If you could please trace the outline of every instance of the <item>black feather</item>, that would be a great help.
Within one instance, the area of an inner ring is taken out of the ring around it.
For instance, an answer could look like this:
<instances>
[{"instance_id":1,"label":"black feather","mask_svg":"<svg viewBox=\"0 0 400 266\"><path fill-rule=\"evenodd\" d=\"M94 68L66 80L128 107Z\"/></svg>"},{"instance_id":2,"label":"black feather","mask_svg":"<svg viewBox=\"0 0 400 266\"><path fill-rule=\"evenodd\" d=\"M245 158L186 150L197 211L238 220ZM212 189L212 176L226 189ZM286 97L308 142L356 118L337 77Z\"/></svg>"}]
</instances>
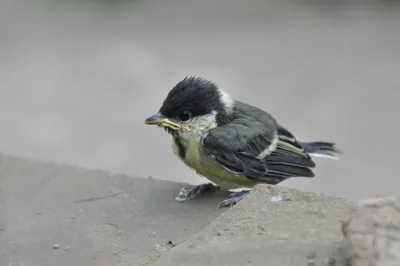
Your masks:
<instances>
[{"instance_id":1,"label":"black feather","mask_svg":"<svg viewBox=\"0 0 400 266\"><path fill-rule=\"evenodd\" d=\"M179 120L179 117L182 112L190 112L193 117L209 114L213 111L220 113L224 111L221 103L220 102L220 96L217 85L212 82L200 77L187 77L179 82L170 90L163 103L160 109L160 113L169 118Z\"/></svg>"}]
</instances>

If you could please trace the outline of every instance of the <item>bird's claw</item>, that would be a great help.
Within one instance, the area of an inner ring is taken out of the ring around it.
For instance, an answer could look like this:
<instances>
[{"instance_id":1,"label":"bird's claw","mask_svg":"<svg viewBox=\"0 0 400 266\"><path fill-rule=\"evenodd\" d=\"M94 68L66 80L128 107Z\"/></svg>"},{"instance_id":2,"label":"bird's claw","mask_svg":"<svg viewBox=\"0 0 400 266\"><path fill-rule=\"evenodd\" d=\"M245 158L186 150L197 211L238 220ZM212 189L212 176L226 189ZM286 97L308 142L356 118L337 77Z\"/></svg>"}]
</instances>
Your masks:
<instances>
[{"instance_id":1,"label":"bird's claw","mask_svg":"<svg viewBox=\"0 0 400 266\"><path fill-rule=\"evenodd\" d=\"M217 188L211 183L208 183L199 185L189 188L182 188L179 192L177 196L175 198L176 201L180 202L184 202L192 200L198 197L205 191L210 189Z\"/></svg>"},{"instance_id":2,"label":"bird's claw","mask_svg":"<svg viewBox=\"0 0 400 266\"><path fill-rule=\"evenodd\" d=\"M241 190L243 191L235 192L231 193L227 198L218 204L217 209L218 210L221 208L227 207L231 207L243 199L250 191L251 190Z\"/></svg>"}]
</instances>

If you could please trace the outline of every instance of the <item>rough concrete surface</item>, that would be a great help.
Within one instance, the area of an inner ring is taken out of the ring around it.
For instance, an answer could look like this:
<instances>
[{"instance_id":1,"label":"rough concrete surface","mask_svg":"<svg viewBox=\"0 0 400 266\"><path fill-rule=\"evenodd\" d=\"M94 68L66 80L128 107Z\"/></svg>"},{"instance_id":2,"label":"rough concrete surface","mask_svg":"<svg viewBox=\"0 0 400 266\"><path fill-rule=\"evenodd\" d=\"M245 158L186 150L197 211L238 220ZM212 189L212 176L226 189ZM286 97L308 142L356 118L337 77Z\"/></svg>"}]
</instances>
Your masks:
<instances>
[{"instance_id":1,"label":"rough concrete surface","mask_svg":"<svg viewBox=\"0 0 400 266\"><path fill-rule=\"evenodd\" d=\"M319 261L327 260L342 238L339 219L345 215L348 207L346 200L336 197L331 197L278 187L269 188L264 185L256 187L247 198L229 211L221 215L208 227L160 258L155 265L160 266L181 266L188 265L197 266L204 265L207 258L207 265L269 265L273 266L288 265L307 265L308 260L307 255L317 251ZM282 196L283 200L279 202L272 202L273 196Z\"/></svg>"},{"instance_id":2,"label":"rough concrete surface","mask_svg":"<svg viewBox=\"0 0 400 266\"><path fill-rule=\"evenodd\" d=\"M400 200L391 197L371 198L355 204L345 199L280 187L271 187L264 185L259 185L254 188L249 196L229 211L224 213L206 228L193 236L186 242L160 257L155 266L206 265L213 265L240 266L247 265L300 266L304 265L313 266L391 266L400 265ZM282 201L277 202L273 201L277 196L282 197Z\"/></svg>"},{"instance_id":3,"label":"rough concrete surface","mask_svg":"<svg viewBox=\"0 0 400 266\"><path fill-rule=\"evenodd\" d=\"M227 195L220 192L209 193L194 201L186 203L178 203L174 201L175 194L184 184L151 179L139 178L93 170L1 155L0 160L0 265L48 266L53 265L95 265L138 266L142 265L173 266L229 265L233 266L254 265L289 266L314 265L361 266L365 265L390 266L399 265L400 202L394 198L374 198L356 205L346 199L276 186L259 185L242 201L228 210L216 211L216 205Z\"/></svg>"},{"instance_id":4,"label":"rough concrete surface","mask_svg":"<svg viewBox=\"0 0 400 266\"><path fill-rule=\"evenodd\" d=\"M369 199L362 201L351 209L349 217L342 223L342 228L348 250L347 258L350 265L357 266L369 265L386 266L393 266L400 265L400 203L399 199L391 197L385 197L381 198Z\"/></svg>"},{"instance_id":5,"label":"rough concrete surface","mask_svg":"<svg viewBox=\"0 0 400 266\"><path fill-rule=\"evenodd\" d=\"M11 266L17 265L32 266L109 265L142 265L151 261L170 248L168 242L179 243L206 226L224 211L216 211L217 204L222 200L224 195L217 194L212 197L205 197L191 203L181 204L174 201L174 196L183 184L133 177L42 162L1 155L0 160L0 265Z\"/></svg>"}]
</instances>

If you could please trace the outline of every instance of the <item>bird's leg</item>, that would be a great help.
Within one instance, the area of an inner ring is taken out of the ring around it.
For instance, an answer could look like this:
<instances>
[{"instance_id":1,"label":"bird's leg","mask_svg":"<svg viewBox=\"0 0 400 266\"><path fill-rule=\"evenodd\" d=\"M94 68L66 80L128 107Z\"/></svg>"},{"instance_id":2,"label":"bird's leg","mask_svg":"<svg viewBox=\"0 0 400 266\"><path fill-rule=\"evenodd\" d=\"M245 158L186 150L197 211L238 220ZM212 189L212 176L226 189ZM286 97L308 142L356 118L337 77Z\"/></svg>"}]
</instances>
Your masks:
<instances>
[{"instance_id":1,"label":"bird's leg","mask_svg":"<svg viewBox=\"0 0 400 266\"><path fill-rule=\"evenodd\" d=\"M200 196L204 191L213 189L217 188L219 188L211 183L204 183L206 184L202 184L189 188L182 188L174 199L180 202L184 202L187 201L192 200Z\"/></svg>"},{"instance_id":2,"label":"bird's leg","mask_svg":"<svg viewBox=\"0 0 400 266\"><path fill-rule=\"evenodd\" d=\"M249 194L250 190L242 190L240 191L231 193L230 195L217 206L217 210L218 209L222 207L230 207L234 205L240 201L248 194Z\"/></svg>"}]
</instances>

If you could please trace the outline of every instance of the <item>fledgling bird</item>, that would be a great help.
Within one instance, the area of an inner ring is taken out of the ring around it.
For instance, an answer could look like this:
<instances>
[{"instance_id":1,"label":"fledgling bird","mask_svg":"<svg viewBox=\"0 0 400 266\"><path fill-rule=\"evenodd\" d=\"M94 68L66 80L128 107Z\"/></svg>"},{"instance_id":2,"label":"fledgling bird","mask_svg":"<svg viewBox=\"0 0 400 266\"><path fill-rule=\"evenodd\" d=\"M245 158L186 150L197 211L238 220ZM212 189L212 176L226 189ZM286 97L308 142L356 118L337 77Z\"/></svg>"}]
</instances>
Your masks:
<instances>
[{"instance_id":1,"label":"fledgling bird","mask_svg":"<svg viewBox=\"0 0 400 266\"><path fill-rule=\"evenodd\" d=\"M291 177L315 177L312 169L316 166L311 157L337 158L340 153L333 142L299 142L292 133L278 123L273 116L257 107L238 101L233 100L228 94L214 83L202 77L186 77L172 88L165 99L158 113L146 119L144 124L157 125L164 128L172 136L174 153L188 166L212 182L199 185L188 189L183 188L175 199L179 201L186 201L198 197L204 190L218 187L223 190L231 190L241 188L247 189L232 193L218 205L223 207L231 206L245 197L253 186L260 183L275 185Z\"/></svg>"}]
</instances>

